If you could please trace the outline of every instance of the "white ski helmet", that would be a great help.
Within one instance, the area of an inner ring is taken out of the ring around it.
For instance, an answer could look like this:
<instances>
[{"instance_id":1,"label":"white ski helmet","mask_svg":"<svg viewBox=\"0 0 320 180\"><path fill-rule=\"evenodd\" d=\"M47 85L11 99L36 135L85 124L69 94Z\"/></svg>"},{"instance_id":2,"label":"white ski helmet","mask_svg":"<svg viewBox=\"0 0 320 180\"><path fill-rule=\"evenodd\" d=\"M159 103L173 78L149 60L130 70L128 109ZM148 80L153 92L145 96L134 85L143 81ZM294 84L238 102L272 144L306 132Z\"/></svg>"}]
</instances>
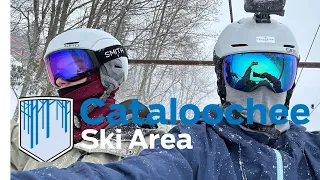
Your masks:
<instances>
[{"instance_id":1,"label":"white ski helmet","mask_svg":"<svg viewBox=\"0 0 320 180\"><path fill-rule=\"evenodd\" d=\"M258 23L255 19L251 17L252 18L244 18L227 26L222 32L219 37L215 45L213 58L215 66L215 71L217 75L218 94L221 100L221 104L225 102L226 95L225 84L223 76L223 58L228 55L241 53L256 52L271 52L288 54L293 55L300 61L300 58L298 46L295 38L293 34L289 28L285 25L275 20L271 19L271 23ZM285 104L288 107L293 90L295 85L287 92L287 96Z\"/></svg>"},{"instance_id":2,"label":"white ski helmet","mask_svg":"<svg viewBox=\"0 0 320 180\"><path fill-rule=\"evenodd\" d=\"M110 34L104 31L96 29L84 28L80 28L78 29L70 30L60 34L51 40L47 47L46 52L44 56L44 60L47 65L48 59L52 53L61 51L62 50L69 50L73 49L78 50L86 50L91 51L87 54L94 56L93 60L94 59L100 61L93 63L99 68L102 85L106 88L106 93L108 94L112 91L117 88L127 79L128 73L128 56L117 56L117 49L111 49L114 47L121 47L121 51L123 50L125 54L125 49L117 39ZM103 58L114 56L112 60L103 62L100 62ZM95 55L96 52L103 52L99 57ZM104 52L105 48L109 52ZM47 67L48 74L49 73L48 66Z\"/></svg>"}]
</instances>

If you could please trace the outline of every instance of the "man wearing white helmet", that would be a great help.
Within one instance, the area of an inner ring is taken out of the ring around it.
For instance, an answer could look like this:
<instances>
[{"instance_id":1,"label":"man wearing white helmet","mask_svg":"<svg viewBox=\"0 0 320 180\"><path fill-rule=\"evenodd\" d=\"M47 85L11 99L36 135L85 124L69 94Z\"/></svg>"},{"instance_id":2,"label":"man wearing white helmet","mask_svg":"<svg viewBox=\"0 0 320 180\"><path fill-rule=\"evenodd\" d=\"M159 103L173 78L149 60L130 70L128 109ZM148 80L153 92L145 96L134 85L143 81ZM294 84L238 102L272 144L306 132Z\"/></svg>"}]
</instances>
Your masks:
<instances>
[{"instance_id":1,"label":"man wearing white helmet","mask_svg":"<svg viewBox=\"0 0 320 180\"><path fill-rule=\"evenodd\" d=\"M48 169L38 169L33 171L13 173L11 179L22 179L26 177L34 179L61 179L68 176L68 179L149 179L158 180L162 179L189 180L233 180L237 179L250 180L264 179L291 180L320 179L320 132L306 132L305 128L290 122L280 125L273 124L268 115L271 107L276 104L282 104L288 107L294 86L299 58L298 46L292 32L284 25L274 20L269 23L262 23L256 18L245 18L226 27L221 34L215 47L214 60L216 64L215 69L218 79L218 93L221 99L221 106L224 110L232 104L239 104L246 108L242 111L234 110L232 117L236 119L241 117L246 120L241 125L231 125L224 119L220 124L212 125L202 122L195 125L179 125L169 131L177 138L179 134L184 133L191 134L193 149L180 149L176 148L168 150L162 148L160 142L156 142L156 149L142 151L139 156L129 157L119 162L102 165L83 163L77 163L65 169L52 168ZM246 124L247 117L246 104L247 98L253 98L255 104L263 104L267 110L266 124L261 122L260 113L254 113L253 118L253 124ZM214 118L218 115L216 111L210 111L210 116ZM43 176L43 174L50 174L53 176ZM87 177L85 172L91 172ZM208 115L204 113L203 118ZM285 117L277 117L281 119Z\"/></svg>"},{"instance_id":2,"label":"man wearing white helmet","mask_svg":"<svg viewBox=\"0 0 320 180\"><path fill-rule=\"evenodd\" d=\"M11 121L11 171L22 170L29 170L46 166L53 166L61 168L66 167L78 161L82 161L103 164L109 162L117 161L124 157L138 154L143 148L137 146L132 150L128 149L133 133L136 129L141 129L148 143L149 134L163 134L166 130L162 125L162 130L156 125L147 125L139 126L131 123L125 126L110 126L106 120L97 125L90 125L84 122L80 116L80 108L83 102L90 98L98 98L106 104L102 107L92 105L88 107L87 113L90 118L95 118L102 114L105 118L111 112L110 105L115 104L115 94L122 83L127 79L128 71L128 58L125 49L118 40L108 33L100 30L94 29L82 28L65 32L55 37L48 45L44 58L45 63L49 79L53 86L59 88L58 92L60 97L73 98L74 126L74 148L70 151L52 162L39 162L30 157L18 149L19 126L16 121ZM82 138L81 133L87 129L94 129L98 131L104 128L106 132L106 138L111 132L116 133L115 129L121 129L122 151L116 151L107 147L102 150L99 145L96 149L88 149L81 145L86 142Z\"/></svg>"}]
</instances>

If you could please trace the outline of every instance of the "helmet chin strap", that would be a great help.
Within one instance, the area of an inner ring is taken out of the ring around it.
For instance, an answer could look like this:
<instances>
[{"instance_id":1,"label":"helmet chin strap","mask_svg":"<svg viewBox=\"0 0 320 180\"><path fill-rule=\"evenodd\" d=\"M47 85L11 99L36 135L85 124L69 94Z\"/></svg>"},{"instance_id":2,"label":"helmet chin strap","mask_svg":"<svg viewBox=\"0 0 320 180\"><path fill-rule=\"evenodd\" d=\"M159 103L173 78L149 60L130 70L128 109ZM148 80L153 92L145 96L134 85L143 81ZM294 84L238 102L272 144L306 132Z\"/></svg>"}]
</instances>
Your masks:
<instances>
[{"instance_id":1,"label":"helmet chin strap","mask_svg":"<svg viewBox=\"0 0 320 180\"><path fill-rule=\"evenodd\" d=\"M250 92L245 92L239 91L228 86L226 86L226 101L223 105L224 109L232 104L238 104L245 108L244 112L239 112L234 109L233 114L234 118L238 118L241 117L246 120L239 126L244 130L254 132L261 133L266 135L272 139L276 139L280 136L282 132L284 132L290 128L289 121L285 124L280 125L276 125L271 122L269 116L269 111L272 106L276 104L284 104L286 97L287 92L281 93L274 93L266 87L263 86L258 88L254 91ZM247 116L246 111L247 103L247 98L253 98L255 104L262 104L266 106L267 113L266 116L267 123L268 124L264 125L260 123L260 112L253 115L254 120L254 124L247 124ZM279 117L280 119L284 117Z\"/></svg>"}]
</instances>

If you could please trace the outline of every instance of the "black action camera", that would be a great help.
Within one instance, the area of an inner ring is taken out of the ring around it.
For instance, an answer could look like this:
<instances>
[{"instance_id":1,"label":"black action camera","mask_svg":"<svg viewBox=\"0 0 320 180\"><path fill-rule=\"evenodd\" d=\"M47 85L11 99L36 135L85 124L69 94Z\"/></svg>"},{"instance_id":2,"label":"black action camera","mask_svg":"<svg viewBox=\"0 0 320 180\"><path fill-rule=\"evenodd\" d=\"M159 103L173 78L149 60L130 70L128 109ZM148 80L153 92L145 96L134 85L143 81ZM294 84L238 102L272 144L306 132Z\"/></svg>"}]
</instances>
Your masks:
<instances>
[{"instance_id":1,"label":"black action camera","mask_svg":"<svg viewBox=\"0 0 320 180\"><path fill-rule=\"evenodd\" d=\"M286 1L287 0L245 0L244 7L246 12L255 13L261 13L274 14L282 16L284 15L284 9Z\"/></svg>"},{"instance_id":2,"label":"black action camera","mask_svg":"<svg viewBox=\"0 0 320 180\"><path fill-rule=\"evenodd\" d=\"M245 11L251 13L255 13L255 18L258 24L259 23L270 23L270 15L273 14L281 16L284 16L285 11L284 9L286 2L286 0L244 0L244 7Z\"/></svg>"}]
</instances>

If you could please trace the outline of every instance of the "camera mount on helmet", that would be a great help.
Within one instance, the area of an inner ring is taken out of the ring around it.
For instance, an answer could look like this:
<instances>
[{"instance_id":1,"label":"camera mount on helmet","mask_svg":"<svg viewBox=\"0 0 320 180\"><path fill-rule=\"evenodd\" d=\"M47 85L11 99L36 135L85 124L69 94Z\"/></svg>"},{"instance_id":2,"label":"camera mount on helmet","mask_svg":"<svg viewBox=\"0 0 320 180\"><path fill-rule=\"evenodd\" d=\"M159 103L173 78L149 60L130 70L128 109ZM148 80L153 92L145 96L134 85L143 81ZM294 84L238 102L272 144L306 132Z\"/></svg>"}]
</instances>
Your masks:
<instances>
[{"instance_id":1,"label":"camera mount on helmet","mask_svg":"<svg viewBox=\"0 0 320 180\"><path fill-rule=\"evenodd\" d=\"M284 16L285 11L284 9L286 2L286 0L245 0L244 4L244 8L246 12L253 13L255 13L254 18L255 19L257 23L271 23L270 16L272 14L278 15L280 16Z\"/></svg>"}]
</instances>

